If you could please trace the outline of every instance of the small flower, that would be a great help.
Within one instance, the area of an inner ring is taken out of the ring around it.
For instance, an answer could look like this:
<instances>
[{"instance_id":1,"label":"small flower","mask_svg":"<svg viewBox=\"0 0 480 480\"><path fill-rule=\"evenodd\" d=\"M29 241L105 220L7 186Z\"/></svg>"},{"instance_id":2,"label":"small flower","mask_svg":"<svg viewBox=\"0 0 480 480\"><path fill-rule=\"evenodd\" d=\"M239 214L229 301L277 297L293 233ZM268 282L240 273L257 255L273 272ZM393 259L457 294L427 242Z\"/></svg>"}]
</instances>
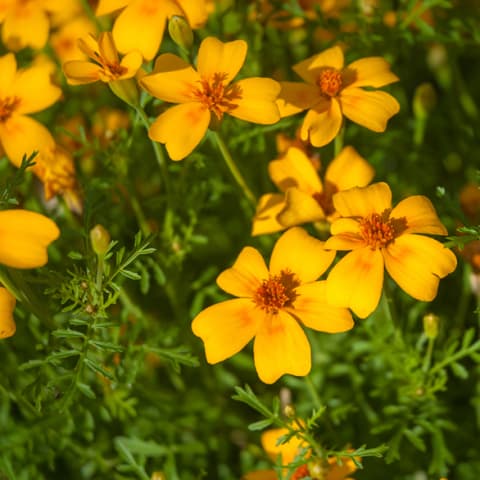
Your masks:
<instances>
[{"instance_id":1,"label":"small flower","mask_svg":"<svg viewBox=\"0 0 480 480\"><path fill-rule=\"evenodd\" d=\"M333 200L335 208L341 216L331 226L332 237L325 242L325 248L336 250L352 250L333 267L327 280L327 299L334 305L351 308L359 317L364 318L373 312L377 306L381 295L385 268L392 278L406 293L421 301L432 301L436 296L440 279L453 272L457 264L456 256L438 241L418 234L447 235L447 230L440 221L430 200L423 196L412 196L405 199L392 209L391 202L391 190L386 183L381 182L362 188L356 187L334 195Z\"/></svg>"},{"instance_id":2,"label":"small flower","mask_svg":"<svg viewBox=\"0 0 480 480\"><path fill-rule=\"evenodd\" d=\"M0 287L0 339L8 338L14 335L16 330L16 326L13 317L13 312L15 307L16 301L14 296L4 287Z\"/></svg>"},{"instance_id":3,"label":"small flower","mask_svg":"<svg viewBox=\"0 0 480 480\"><path fill-rule=\"evenodd\" d=\"M291 82L281 82L282 88L278 101L280 112L282 117L308 110L301 129L301 140L308 140L315 146L319 147L327 144L335 138L341 128L344 116L357 123L376 132L384 132L389 119L400 110L396 99L387 93L375 90L366 90L360 87L381 87L398 81L398 77L391 72L388 64L382 57L369 57L355 61L344 68L344 57L341 48L336 45L295 65L292 69L307 83Z\"/></svg>"},{"instance_id":4,"label":"small flower","mask_svg":"<svg viewBox=\"0 0 480 480\"><path fill-rule=\"evenodd\" d=\"M310 346L301 325L320 331L331 333L344 332L353 327L353 321L347 309L332 307L325 302L325 282L316 280L328 267L334 259L334 253L323 250L323 242L310 236L303 229L296 227L285 232L275 244L268 269L259 251L251 247L244 247L233 266L220 274L216 283L225 291L238 297L209 307L198 314L193 320L192 327L194 334L202 338L205 346L207 361L212 364L218 363L238 353L254 338L254 360L256 369L261 380L269 385L286 373L300 376L307 375L311 367Z\"/></svg>"},{"instance_id":5,"label":"small flower","mask_svg":"<svg viewBox=\"0 0 480 480\"><path fill-rule=\"evenodd\" d=\"M270 78L248 78L231 83L244 63L247 51L247 43L241 40L224 43L213 37L208 37L201 43L198 55L197 71L183 60L175 55L167 53L159 56L156 61L153 74L144 76L140 81L141 86L152 95L164 101L179 104L169 109L158 117L149 130L150 138L165 145L171 160L181 160L194 150L206 133L211 120L221 121L225 113L243 120L261 124L274 124L280 119L275 101L280 90L279 84Z\"/></svg>"},{"instance_id":6,"label":"small flower","mask_svg":"<svg viewBox=\"0 0 480 480\"><path fill-rule=\"evenodd\" d=\"M359 155L353 147L347 146L340 153L329 165L326 170L323 182L313 164L304 152L295 147L290 147L282 158L270 162L269 171L271 179L284 194L266 194L261 197L258 204L256 214L253 220L252 235L256 235L275 232L293 226L311 222L326 222L331 223L338 215L334 208L332 198L336 192L346 190L355 186L365 186L371 181L374 175L374 169L368 162Z\"/></svg>"}]
</instances>

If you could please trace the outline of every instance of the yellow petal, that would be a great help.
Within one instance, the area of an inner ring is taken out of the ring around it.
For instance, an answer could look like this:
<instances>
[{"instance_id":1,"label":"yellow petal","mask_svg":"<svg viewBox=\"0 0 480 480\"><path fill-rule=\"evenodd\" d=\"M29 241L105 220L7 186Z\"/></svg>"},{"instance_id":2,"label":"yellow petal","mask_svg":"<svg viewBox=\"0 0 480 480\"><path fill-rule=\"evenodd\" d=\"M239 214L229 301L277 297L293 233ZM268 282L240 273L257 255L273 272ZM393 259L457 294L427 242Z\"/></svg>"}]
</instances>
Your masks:
<instances>
[{"instance_id":1,"label":"yellow petal","mask_svg":"<svg viewBox=\"0 0 480 480\"><path fill-rule=\"evenodd\" d=\"M325 178L336 186L338 190L345 190L357 186L366 186L373 178L375 174L374 168L362 157L358 153L353 147L347 146L339 153L329 165L325 173Z\"/></svg>"},{"instance_id":2,"label":"yellow petal","mask_svg":"<svg viewBox=\"0 0 480 480\"><path fill-rule=\"evenodd\" d=\"M236 105L234 109L228 111L229 114L237 118L247 121L260 124L272 124L278 122L280 119L279 111L275 101L281 88L278 82L268 78L263 78L253 77L238 81L234 85L240 88L241 94L241 99L235 101Z\"/></svg>"},{"instance_id":3,"label":"yellow petal","mask_svg":"<svg viewBox=\"0 0 480 480\"><path fill-rule=\"evenodd\" d=\"M9 53L0 57L0 70L2 73L0 76L0 99L11 95L12 89L14 87L14 83L16 72L16 61L15 57L13 53Z\"/></svg>"},{"instance_id":4,"label":"yellow petal","mask_svg":"<svg viewBox=\"0 0 480 480\"><path fill-rule=\"evenodd\" d=\"M306 109L313 108L315 105L323 100L319 93L319 90L317 86L298 82L280 82L281 90L277 100L277 103L281 117L292 115L300 112Z\"/></svg>"},{"instance_id":5,"label":"yellow petal","mask_svg":"<svg viewBox=\"0 0 480 480\"><path fill-rule=\"evenodd\" d=\"M430 301L434 299L437 293L439 280L455 270L457 263L455 255L448 249L444 248L440 242L430 238L418 235L407 234L399 237L384 250L385 264L387 270L390 275L404 291L416 299L424 301Z\"/></svg>"},{"instance_id":6,"label":"yellow petal","mask_svg":"<svg viewBox=\"0 0 480 480\"><path fill-rule=\"evenodd\" d=\"M297 276L301 283L311 282L319 278L327 269L331 264L335 256L335 252L325 250L323 242L310 235L302 228L298 227L294 227L285 232L277 241L272 251L270 263L270 273L273 275L280 274L281 271L289 270Z\"/></svg>"},{"instance_id":7,"label":"yellow petal","mask_svg":"<svg viewBox=\"0 0 480 480\"><path fill-rule=\"evenodd\" d=\"M364 247L350 252L335 265L331 271L327 279L327 299L329 303L336 306L350 308L359 318L364 318L371 314L376 308L379 302L382 290L384 273L384 262L382 254L379 250L372 250L368 247Z\"/></svg>"},{"instance_id":8,"label":"yellow petal","mask_svg":"<svg viewBox=\"0 0 480 480\"><path fill-rule=\"evenodd\" d=\"M130 0L99 0L95 13L98 17L115 11L125 7L132 1Z\"/></svg>"},{"instance_id":9,"label":"yellow petal","mask_svg":"<svg viewBox=\"0 0 480 480\"><path fill-rule=\"evenodd\" d=\"M397 218L406 217L408 228L402 233L420 233L438 235L447 235L448 231L440 221L433 205L427 197L418 195L409 197L401 201L397 206L393 208L390 214L390 218Z\"/></svg>"},{"instance_id":10,"label":"yellow petal","mask_svg":"<svg viewBox=\"0 0 480 480\"><path fill-rule=\"evenodd\" d=\"M46 264L48 259L47 254L47 246L59 236L60 232L58 228L54 222L48 218L40 214L34 212L23 210L5 210L0 212L0 263L15 268L31 268L40 267Z\"/></svg>"},{"instance_id":11,"label":"yellow petal","mask_svg":"<svg viewBox=\"0 0 480 480\"><path fill-rule=\"evenodd\" d=\"M193 29L197 29L202 27L206 23L208 16L207 8L205 0L177 0L178 4L179 4L186 15L188 22Z\"/></svg>"},{"instance_id":12,"label":"yellow petal","mask_svg":"<svg viewBox=\"0 0 480 480\"><path fill-rule=\"evenodd\" d=\"M254 247L244 247L237 258L233 266L220 273L216 280L219 287L226 292L239 297L252 297L255 293L261 284L262 280L268 279L269 273L264 260L260 253Z\"/></svg>"},{"instance_id":13,"label":"yellow petal","mask_svg":"<svg viewBox=\"0 0 480 480\"><path fill-rule=\"evenodd\" d=\"M15 297L6 289L0 286L0 339L8 338L14 335L16 330L15 322L13 317L13 313L15 306L16 302Z\"/></svg>"},{"instance_id":14,"label":"yellow petal","mask_svg":"<svg viewBox=\"0 0 480 480\"><path fill-rule=\"evenodd\" d=\"M348 85L350 87L357 87L368 86L378 88L398 81L399 79L395 74L391 72L389 63L381 57L367 57L353 62L346 67L345 72L347 76L352 78L353 82Z\"/></svg>"},{"instance_id":15,"label":"yellow petal","mask_svg":"<svg viewBox=\"0 0 480 480\"><path fill-rule=\"evenodd\" d=\"M254 361L257 372L261 381L268 384L272 384L284 374L303 376L307 375L311 368L311 354L309 342L298 322L285 312L279 311L278 314L273 315L263 322L255 336L254 345Z\"/></svg>"},{"instance_id":16,"label":"yellow petal","mask_svg":"<svg viewBox=\"0 0 480 480\"><path fill-rule=\"evenodd\" d=\"M200 142L207 131L210 120L210 112L200 103L193 102L182 104L172 107L158 117L151 126L149 130L149 134L150 138L158 142L165 144L168 154L172 160L181 160L190 154Z\"/></svg>"},{"instance_id":17,"label":"yellow petal","mask_svg":"<svg viewBox=\"0 0 480 480\"><path fill-rule=\"evenodd\" d=\"M279 223L285 227L289 227L322 220L325 218L325 213L317 201L310 195L296 188L289 188L285 194L285 208L279 213L278 218Z\"/></svg>"},{"instance_id":18,"label":"yellow petal","mask_svg":"<svg viewBox=\"0 0 480 480\"><path fill-rule=\"evenodd\" d=\"M106 60L108 64L118 64L119 58L117 50L114 42L112 33L107 31L99 34L98 41L99 52L101 57Z\"/></svg>"},{"instance_id":19,"label":"yellow petal","mask_svg":"<svg viewBox=\"0 0 480 480\"><path fill-rule=\"evenodd\" d=\"M197 65L197 69L200 75L206 79L211 79L215 73L220 73L225 74L224 84L229 83L237 74L243 65L245 60L248 46L246 42L242 40L237 40L224 43L214 37L207 37L202 42L199 49Z\"/></svg>"},{"instance_id":20,"label":"yellow petal","mask_svg":"<svg viewBox=\"0 0 480 480\"><path fill-rule=\"evenodd\" d=\"M201 78L196 71L186 62L177 56L169 53L158 56L155 64L154 73L143 77L140 81L141 86L151 95L164 101L172 103L182 103L192 101L194 90L199 87Z\"/></svg>"},{"instance_id":21,"label":"yellow petal","mask_svg":"<svg viewBox=\"0 0 480 480\"><path fill-rule=\"evenodd\" d=\"M244 348L247 343L255 336L264 317L264 312L257 307L250 299L232 299L210 306L198 314L194 319L192 323L192 330L194 334L202 339L204 343L207 361L212 364L220 362L234 355Z\"/></svg>"},{"instance_id":22,"label":"yellow petal","mask_svg":"<svg viewBox=\"0 0 480 480\"><path fill-rule=\"evenodd\" d=\"M118 77L120 79L128 79L134 77L141 66L143 62L143 57L139 51L133 51L126 54L122 59L119 65L127 70L127 71Z\"/></svg>"},{"instance_id":23,"label":"yellow petal","mask_svg":"<svg viewBox=\"0 0 480 480\"><path fill-rule=\"evenodd\" d=\"M358 88L348 87L342 90L339 97L343 113L348 118L354 122L376 132L381 132L385 131L388 120L399 111L400 105L394 97L383 91L368 91Z\"/></svg>"},{"instance_id":24,"label":"yellow petal","mask_svg":"<svg viewBox=\"0 0 480 480\"><path fill-rule=\"evenodd\" d=\"M284 465L288 465L294 461L301 449L305 447L305 442L297 436L292 436L286 443L278 444L279 439L289 433L288 428L272 428L261 433L261 443L264 450L271 459L272 461L276 461L279 454L281 457L281 463Z\"/></svg>"},{"instance_id":25,"label":"yellow petal","mask_svg":"<svg viewBox=\"0 0 480 480\"><path fill-rule=\"evenodd\" d=\"M295 299L293 308L286 310L291 314L302 322L306 326L315 330L330 333L338 333L347 331L354 327L354 323L350 311L345 308L333 306L327 303L326 292L326 281L320 281L313 283L302 285L295 290L297 296Z\"/></svg>"},{"instance_id":26,"label":"yellow petal","mask_svg":"<svg viewBox=\"0 0 480 480\"><path fill-rule=\"evenodd\" d=\"M282 230L285 228L277 221L277 216L283 209L285 205L284 200L284 195L280 194L266 194L261 196L258 202L255 215L252 222L252 231L251 235L253 236L277 232Z\"/></svg>"},{"instance_id":27,"label":"yellow petal","mask_svg":"<svg viewBox=\"0 0 480 480\"><path fill-rule=\"evenodd\" d=\"M344 64L344 57L341 47L335 46L298 63L292 69L303 79L308 83L315 85L319 72L322 68L329 67L339 70L343 68Z\"/></svg>"},{"instance_id":28,"label":"yellow petal","mask_svg":"<svg viewBox=\"0 0 480 480\"><path fill-rule=\"evenodd\" d=\"M333 197L333 201L335 208L340 215L344 217L366 217L373 213L381 213L385 210L391 208L391 191L389 186L383 182L379 182L366 187L355 187L345 191L337 192Z\"/></svg>"},{"instance_id":29,"label":"yellow petal","mask_svg":"<svg viewBox=\"0 0 480 480\"><path fill-rule=\"evenodd\" d=\"M17 11L7 15L3 24L2 37L3 43L11 50L16 51L28 46L38 50L44 47L47 41L49 32L49 21L46 13L39 5L34 2L30 2L23 6L19 6Z\"/></svg>"},{"instance_id":30,"label":"yellow petal","mask_svg":"<svg viewBox=\"0 0 480 480\"><path fill-rule=\"evenodd\" d=\"M354 480L346 477L351 473L355 472L357 468L355 464L351 458L343 457L341 458L342 464L337 463L337 459L334 457L328 458L329 468L326 480Z\"/></svg>"},{"instance_id":31,"label":"yellow petal","mask_svg":"<svg viewBox=\"0 0 480 480\"><path fill-rule=\"evenodd\" d=\"M73 61L68 61L63 64L63 71L67 79L67 83L71 85L79 85L91 83L99 80L102 69L101 67L91 62L80 60L71 60Z\"/></svg>"},{"instance_id":32,"label":"yellow petal","mask_svg":"<svg viewBox=\"0 0 480 480\"><path fill-rule=\"evenodd\" d=\"M258 470L256 471L250 472L242 476L241 480L279 480L279 478L274 470Z\"/></svg>"},{"instance_id":33,"label":"yellow petal","mask_svg":"<svg viewBox=\"0 0 480 480\"><path fill-rule=\"evenodd\" d=\"M330 99L328 109L323 110L323 103L321 111L316 107L308 111L302 125L300 134L303 141L309 141L313 146L320 147L325 145L332 141L339 132L342 124L343 118L339 103L336 99Z\"/></svg>"}]
</instances>

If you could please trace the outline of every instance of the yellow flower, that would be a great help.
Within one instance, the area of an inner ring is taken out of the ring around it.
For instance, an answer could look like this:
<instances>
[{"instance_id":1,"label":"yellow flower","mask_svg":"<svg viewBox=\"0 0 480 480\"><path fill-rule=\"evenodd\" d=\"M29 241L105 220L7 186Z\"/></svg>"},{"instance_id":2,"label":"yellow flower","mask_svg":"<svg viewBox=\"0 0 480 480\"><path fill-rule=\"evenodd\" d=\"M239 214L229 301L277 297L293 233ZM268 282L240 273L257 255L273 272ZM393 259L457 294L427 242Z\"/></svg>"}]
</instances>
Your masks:
<instances>
[{"instance_id":1,"label":"yellow flower","mask_svg":"<svg viewBox=\"0 0 480 480\"><path fill-rule=\"evenodd\" d=\"M46 264L48 259L47 254L47 248L49 244L59 237L60 231L54 222L50 219L38 213L19 209L17 210L6 210L0 211L0 264L15 268L33 268L40 267Z\"/></svg>"},{"instance_id":2,"label":"yellow flower","mask_svg":"<svg viewBox=\"0 0 480 480\"><path fill-rule=\"evenodd\" d=\"M205 135L213 115L216 120L220 121L225 113L246 121L263 124L274 124L280 119L275 101L280 90L278 82L268 78L248 78L231 83L244 63L247 51L247 43L241 40L224 43L213 37L209 37L202 41L199 49L197 70L180 58L170 53L161 55L156 59L154 73L144 76L139 83L152 95L166 102L179 103L159 116L151 126L149 132L150 138L165 145L171 160L181 160L191 153Z\"/></svg>"},{"instance_id":3,"label":"yellow flower","mask_svg":"<svg viewBox=\"0 0 480 480\"><path fill-rule=\"evenodd\" d=\"M100 0L96 12L97 17L118 10L123 9L115 21L113 28L113 36L119 51L125 53L137 49L141 52L145 60L152 60L158 51L164 34L166 20L174 15L185 17L193 30L202 27L207 19L207 12L205 0Z\"/></svg>"},{"instance_id":4,"label":"yellow flower","mask_svg":"<svg viewBox=\"0 0 480 480\"><path fill-rule=\"evenodd\" d=\"M336 250L352 250L334 266L327 280L327 300L335 305L351 308L359 317L364 318L374 311L378 304L381 294L385 268L392 278L406 293L421 301L430 301L435 298L440 280L456 268L457 262L455 255L438 241L418 234L446 235L447 231L440 221L430 200L423 196L412 196L405 199L392 209L391 202L391 190L387 184L381 182L362 188L356 187L347 191L337 193L333 198L334 205L341 217L331 225L332 236L325 242L325 248Z\"/></svg>"},{"instance_id":5,"label":"yellow flower","mask_svg":"<svg viewBox=\"0 0 480 480\"><path fill-rule=\"evenodd\" d=\"M263 382L271 384L286 373L301 376L309 374L311 366L310 346L301 325L320 331L331 333L344 332L354 327L349 310L329 306L325 300L325 281L314 281L330 266L335 253L323 250L323 242L310 236L303 229L296 227L285 232L275 244L268 269L259 251L251 247L244 247L233 266L218 275L217 283L224 291L238 297L209 307L198 314L193 320L192 331L204 341L207 361L212 364L220 362L238 353L254 338L254 360L257 373Z\"/></svg>"},{"instance_id":6,"label":"yellow flower","mask_svg":"<svg viewBox=\"0 0 480 480\"><path fill-rule=\"evenodd\" d=\"M11 162L18 167L21 163L24 155L30 156L34 151L39 151L54 147L54 141L49 131L42 124L25 115L38 112L48 107L58 100L61 95L61 90L51 83L48 65L38 65L25 69L17 70L16 60L14 54L10 53L0 57L0 143Z\"/></svg>"},{"instance_id":7,"label":"yellow flower","mask_svg":"<svg viewBox=\"0 0 480 480\"><path fill-rule=\"evenodd\" d=\"M307 83L293 82L281 82L282 90L279 96L278 103L282 117L292 115L308 109L301 130L301 140L309 140L313 145L318 147L328 144L339 132L344 116L355 122L376 132L383 132L389 119L399 111L399 105L395 98L385 92L374 90L365 90L360 87L381 87L398 81L398 77L391 72L388 64L382 57L369 57L358 60L344 67L344 56L340 47L334 46L297 64L292 69Z\"/></svg>"},{"instance_id":8,"label":"yellow flower","mask_svg":"<svg viewBox=\"0 0 480 480\"><path fill-rule=\"evenodd\" d=\"M13 336L16 330L16 326L13 317L13 313L15 306L16 302L15 298L8 290L3 287L0 287L0 339L7 338Z\"/></svg>"},{"instance_id":9,"label":"yellow flower","mask_svg":"<svg viewBox=\"0 0 480 480\"><path fill-rule=\"evenodd\" d=\"M270 162L269 167L270 176L275 185L281 190L283 194L272 193L263 195L258 202L256 214L253 220L252 235L256 235L275 232L293 226L309 222L327 221L331 223L337 215L333 206L332 197L336 192L349 189L355 186L365 186L371 181L374 175L374 169L356 151L353 147L347 146L340 153L328 166L325 173L324 181L322 182L312 162L305 153L295 147L290 147L282 158Z\"/></svg>"}]
</instances>

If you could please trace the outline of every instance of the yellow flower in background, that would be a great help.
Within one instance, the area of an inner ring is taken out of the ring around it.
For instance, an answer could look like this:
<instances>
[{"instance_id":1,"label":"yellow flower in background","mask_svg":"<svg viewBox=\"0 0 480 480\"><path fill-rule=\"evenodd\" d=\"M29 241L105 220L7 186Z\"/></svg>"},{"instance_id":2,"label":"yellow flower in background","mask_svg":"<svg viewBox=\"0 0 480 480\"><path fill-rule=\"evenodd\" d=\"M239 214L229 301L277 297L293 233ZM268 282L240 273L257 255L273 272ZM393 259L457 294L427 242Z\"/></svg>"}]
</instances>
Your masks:
<instances>
[{"instance_id":1,"label":"yellow flower in background","mask_svg":"<svg viewBox=\"0 0 480 480\"><path fill-rule=\"evenodd\" d=\"M46 264L48 260L47 253L47 248L49 244L59 237L60 232L56 224L50 219L38 213L19 209L17 210L6 210L0 211L0 263L9 267L24 269L40 267Z\"/></svg>"},{"instance_id":2,"label":"yellow flower in background","mask_svg":"<svg viewBox=\"0 0 480 480\"><path fill-rule=\"evenodd\" d=\"M325 281L316 281L326 270L333 261L335 254L324 250L324 243L308 234L301 228L292 228L283 234L274 246L268 269L259 251L251 247L244 248L232 267L222 272L217 278L217 283L222 290L237 297L211 306L199 313L193 320L192 331L204 341L207 361L212 364L220 362L236 354L254 338L254 362L259 377L263 382L271 384L285 374L303 376L309 373L311 366L310 346L302 326L319 331L331 333L345 332L353 327L351 315L347 309L333 307L326 303Z\"/></svg>"},{"instance_id":3,"label":"yellow flower in background","mask_svg":"<svg viewBox=\"0 0 480 480\"><path fill-rule=\"evenodd\" d=\"M398 77L391 72L389 64L382 57L368 57L353 62L345 67L342 49L336 45L295 65L292 69L307 83L295 82L281 82L282 88L278 101L280 112L282 117L308 110L301 128L301 139L310 141L312 145L319 147L327 144L335 138L341 128L344 116L356 123L376 132L385 131L388 120L399 111L399 104L395 98L383 91L367 90L360 87L381 87L398 81Z\"/></svg>"},{"instance_id":4,"label":"yellow flower in background","mask_svg":"<svg viewBox=\"0 0 480 480\"><path fill-rule=\"evenodd\" d=\"M325 242L325 248L335 250L352 250L334 266L327 279L327 299L334 305L351 308L359 317L364 318L371 314L377 306L381 295L385 268L394 281L408 294L421 301L432 301L436 296L440 279L453 272L457 264L456 256L436 240L419 234L447 235L447 230L440 221L433 206L427 197L418 195L409 197L401 201L393 209L391 203L391 190L386 183L380 182L364 188L356 187L347 191L337 193L333 198L335 209L342 216L331 225L332 236Z\"/></svg>"},{"instance_id":5,"label":"yellow flower in background","mask_svg":"<svg viewBox=\"0 0 480 480\"><path fill-rule=\"evenodd\" d=\"M333 205L332 197L336 192L349 189L355 186L364 186L371 182L375 172L373 168L352 146L347 146L334 159L328 166L325 173L323 182L309 157L302 151L295 147L290 147L282 158L269 162L269 173L272 180L283 194L272 193L263 195L259 200L256 213L253 220L252 235L276 232L289 227L305 223L325 221L330 223L337 215Z\"/></svg>"},{"instance_id":6,"label":"yellow flower in background","mask_svg":"<svg viewBox=\"0 0 480 480\"><path fill-rule=\"evenodd\" d=\"M116 19L112 31L114 39L119 51L125 53L137 49L141 52L145 60L152 60L157 53L161 44L167 19L175 15L186 18L191 28L196 29L202 27L207 19L206 0L100 0L96 12L97 17L118 10L123 9Z\"/></svg>"},{"instance_id":7,"label":"yellow flower in background","mask_svg":"<svg viewBox=\"0 0 480 480\"><path fill-rule=\"evenodd\" d=\"M36 65L26 69L17 69L16 60L14 54L10 53L0 57L0 143L7 156L14 165L18 167L21 163L24 155L30 156L34 151L41 151L45 149L53 148L55 143L51 134L42 124L26 115L41 111L55 103L61 97L61 90L51 83L49 65Z\"/></svg>"},{"instance_id":8,"label":"yellow flower in background","mask_svg":"<svg viewBox=\"0 0 480 480\"><path fill-rule=\"evenodd\" d=\"M6 289L4 287L0 287L0 339L8 338L14 335L16 330L16 326L13 317L13 312L15 307L16 301L14 296Z\"/></svg>"},{"instance_id":9,"label":"yellow flower in background","mask_svg":"<svg viewBox=\"0 0 480 480\"><path fill-rule=\"evenodd\" d=\"M249 122L264 124L272 124L281 119L275 102L281 86L273 79L256 77L244 79L231 83L243 65L246 57L247 43L241 40L224 43L213 37L207 37L200 45L196 70L189 64L177 56L169 53L160 55L155 62L154 72L141 78L140 85L153 96L167 102L181 104L172 107L158 117L151 126L149 132L150 138L165 145L171 159L180 160L189 155L200 142L206 133L211 120L221 121L224 113Z\"/></svg>"}]
</instances>

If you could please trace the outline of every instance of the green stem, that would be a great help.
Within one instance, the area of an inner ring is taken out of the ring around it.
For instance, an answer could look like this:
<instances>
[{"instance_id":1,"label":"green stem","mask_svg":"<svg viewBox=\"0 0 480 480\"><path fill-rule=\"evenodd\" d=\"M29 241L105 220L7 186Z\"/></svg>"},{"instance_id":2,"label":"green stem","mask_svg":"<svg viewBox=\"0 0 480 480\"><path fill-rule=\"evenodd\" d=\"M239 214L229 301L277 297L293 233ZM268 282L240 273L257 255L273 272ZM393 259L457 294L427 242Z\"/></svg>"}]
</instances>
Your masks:
<instances>
[{"instance_id":1,"label":"green stem","mask_svg":"<svg viewBox=\"0 0 480 480\"><path fill-rule=\"evenodd\" d=\"M337 135L334 140L334 153L335 157L339 155L343 148L344 144L344 140L345 126L344 121Z\"/></svg>"},{"instance_id":2,"label":"green stem","mask_svg":"<svg viewBox=\"0 0 480 480\"><path fill-rule=\"evenodd\" d=\"M430 373L432 375L441 370L450 364L456 362L460 359L464 357L469 356L473 353L480 349L480 341L477 341L468 348L460 351L451 356L436 364L431 368Z\"/></svg>"},{"instance_id":3,"label":"green stem","mask_svg":"<svg viewBox=\"0 0 480 480\"><path fill-rule=\"evenodd\" d=\"M257 201L255 196L250 189L238 168L231 155L227 147L220 134L216 131L212 131L212 134L216 141L218 147L221 153L226 164L235 180L242 190L245 196L250 202L254 206L256 205Z\"/></svg>"},{"instance_id":4,"label":"green stem","mask_svg":"<svg viewBox=\"0 0 480 480\"><path fill-rule=\"evenodd\" d=\"M319 409L323 406L319 395L314 385L310 375L305 376L305 383L310 394L314 404L317 409Z\"/></svg>"},{"instance_id":5,"label":"green stem","mask_svg":"<svg viewBox=\"0 0 480 480\"><path fill-rule=\"evenodd\" d=\"M138 223L142 232L145 236L149 236L152 232L150 227L146 219L145 215L141 206L138 200L134 194L130 194L129 199L130 203L135 215Z\"/></svg>"},{"instance_id":6,"label":"green stem","mask_svg":"<svg viewBox=\"0 0 480 480\"><path fill-rule=\"evenodd\" d=\"M428 342L427 349L424 359L422 369L422 371L426 374L430 368L433 350L435 339L433 338L428 338Z\"/></svg>"}]
</instances>

